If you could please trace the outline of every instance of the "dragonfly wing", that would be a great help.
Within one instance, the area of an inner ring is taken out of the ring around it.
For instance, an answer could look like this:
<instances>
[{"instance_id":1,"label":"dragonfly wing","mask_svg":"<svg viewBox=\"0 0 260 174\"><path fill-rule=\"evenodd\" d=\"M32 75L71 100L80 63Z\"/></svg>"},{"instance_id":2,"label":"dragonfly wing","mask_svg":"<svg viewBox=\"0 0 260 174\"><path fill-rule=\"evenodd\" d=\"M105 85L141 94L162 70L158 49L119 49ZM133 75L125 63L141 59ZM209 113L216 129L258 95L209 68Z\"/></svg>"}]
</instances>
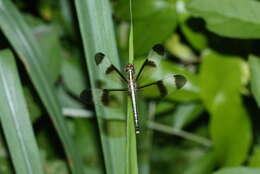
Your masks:
<instances>
[{"instance_id":1,"label":"dragonfly wing","mask_svg":"<svg viewBox=\"0 0 260 174\"><path fill-rule=\"evenodd\" d=\"M117 107L121 105L123 101L124 96L127 94L128 90L129 89L98 89L94 88L96 89L87 89L83 91L80 95L80 99L85 105L94 104L93 97L94 94L99 100L96 104L101 104L102 106L113 107Z\"/></svg>"},{"instance_id":2,"label":"dragonfly wing","mask_svg":"<svg viewBox=\"0 0 260 174\"><path fill-rule=\"evenodd\" d=\"M179 89L180 89L184 86L186 82L186 78L182 75L172 75L164 79L160 80L144 85L138 87L139 93L139 90L142 96L149 98L153 98L164 97Z\"/></svg>"},{"instance_id":3,"label":"dragonfly wing","mask_svg":"<svg viewBox=\"0 0 260 174\"><path fill-rule=\"evenodd\" d=\"M114 81L118 81L122 82L123 81L127 82L127 81L124 75L120 72L116 66L112 64L106 55L100 52L95 55L95 60L96 64L99 68L101 72L110 78Z\"/></svg>"},{"instance_id":4,"label":"dragonfly wing","mask_svg":"<svg viewBox=\"0 0 260 174\"><path fill-rule=\"evenodd\" d=\"M138 81L146 78L152 75L150 74L155 72L160 65L161 60L165 53L164 48L162 45L158 44L159 45L155 45L150 52L147 59L145 60L140 68L138 73L136 77L137 82Z\"/></svg>"}]
</instances>

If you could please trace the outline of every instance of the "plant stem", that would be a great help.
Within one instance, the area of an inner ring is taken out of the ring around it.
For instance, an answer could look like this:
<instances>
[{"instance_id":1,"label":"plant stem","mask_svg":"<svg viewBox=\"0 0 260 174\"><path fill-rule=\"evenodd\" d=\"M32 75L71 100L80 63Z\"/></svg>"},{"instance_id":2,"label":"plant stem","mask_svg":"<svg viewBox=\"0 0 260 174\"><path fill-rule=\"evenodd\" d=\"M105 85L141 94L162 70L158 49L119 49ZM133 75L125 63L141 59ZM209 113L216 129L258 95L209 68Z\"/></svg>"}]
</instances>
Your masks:
<instances>
[{"instance_id":1,"label":"plant stem","mask_svg":"<svg viewBox=\"0 0 260 174\"><path fill-rule=\"evenodd\" d=\"M189 140L196 142L205 146L210 147L212 146L212 142L209 140L205 138L188 132L181 130L172 128L172 127L157 123L153 122L148 122L148 127L151 129L162 132L178 136L183 138Z\"/></svg>"},{"instance_id":2,"label":"plant stem","mask_svg":"<svg viewBox=\"0 0 260 174\"><path fill-rule=\"evenodd\" d=\"M64 116L71 117L75 117L79 118L77 117L88 118L92 118L93 116L93 112L85 109L75 108L64 107L66 108L62 108L62 112Z\"/></svg>"}]
</instances>

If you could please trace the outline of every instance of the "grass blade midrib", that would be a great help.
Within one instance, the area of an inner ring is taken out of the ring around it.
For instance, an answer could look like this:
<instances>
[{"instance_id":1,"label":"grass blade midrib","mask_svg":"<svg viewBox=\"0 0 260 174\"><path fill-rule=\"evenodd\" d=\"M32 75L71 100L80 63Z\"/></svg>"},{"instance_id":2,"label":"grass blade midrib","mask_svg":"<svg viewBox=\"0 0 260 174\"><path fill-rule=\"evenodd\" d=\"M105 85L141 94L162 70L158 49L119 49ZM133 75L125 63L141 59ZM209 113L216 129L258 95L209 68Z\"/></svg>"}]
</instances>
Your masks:
<instances>
[{"instance_id":1,"label":"grass blade midrib","mask_svg":"<svg viewBox=\"0 0 260 174\"><path fill-rule=\"evenodd\" d=\"M9 50L5 50L0 52L0 85L2 96L0 99L0 102L4 102L5 104L0 106L1 112L0 114L4 132L8 145L14 165L16 172L20 174L43 174L42 165L40 158L39 151L37 147L32 127L30 121L29 117L29 113L26 106L25 101L19 79L17 74L18 74L13 56Z\"/></svg>"},{"instance_id":2,"label":"grass blade midrib","mask_svg":"<svg viewBox=\"0 0 260 174\"><path fill-rule=\"evenodd\" d=\"M29 160L28 159L26 154L28 154L28 151L27 151L23 142L23 136L21 135L20 126L17 122L15 118L13 117L11 117L15 126L16 127L14 127L18 135L18 137L20 141L19 141L23 154L24 160L26 163L26 165L30 174L32 174L32 169L28 163ZM11 97L7 86L6 85L6 81L7 81L5 77L6 76L1 76L1 80L4 87L4 94L6 94L8 100L7 107L10 108L11 111L13 115L14 116L16 117L17 116L17 112L15 110L13 105L11 101L12 101L12 97ZM0 72L1 74L3 73L4 75L2 68L0 68Z\"/></svg>"}]
</instances>

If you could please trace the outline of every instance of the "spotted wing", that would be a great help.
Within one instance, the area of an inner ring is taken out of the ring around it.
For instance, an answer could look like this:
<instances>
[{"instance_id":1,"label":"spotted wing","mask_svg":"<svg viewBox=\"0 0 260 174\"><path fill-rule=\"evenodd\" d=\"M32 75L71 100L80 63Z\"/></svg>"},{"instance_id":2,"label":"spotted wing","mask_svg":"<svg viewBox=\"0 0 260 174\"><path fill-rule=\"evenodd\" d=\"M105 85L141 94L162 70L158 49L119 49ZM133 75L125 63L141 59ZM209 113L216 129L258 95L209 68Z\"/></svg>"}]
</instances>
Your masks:
<instances>
[{"instance_id":1,"label":"spotted wing","mask_svg":"<svg viewBox=\"0 0 260 174\"><path fill-rule=\"evenodd\" d=\"M155 73L156 70L157 72L157 67L161 66L160 65L160 63L165 53L164 48L162 45L158 44L154 46L150 52L147 59L143 62L141 67L140 67L136 77L136 81L140 81L147 78L148 77Z\"/></svg>"},{"instance_id":2,"label":"spotted wing","mask_svg":"<svg viewBox=\"0 0 260 174\"><path fill-rule=\"evenodd\" d=\"M127 83L127 79L125 77L116 66L112 64L106 55L100 52L95 55L95 62L96 64L99 68L102 73L106 75L106 76L114 81L119 82L123 81Z\"/></svg>"},{"instance_id":3,"label":"spotted wing","mask_svg":"<svg viewBox=\"0 0 260 174\"><path fill-rule=\"evenodd\" d=\"M111 107L117 107L121 105L122 105L124 96L128 94L127 93L128 89L98 89L94 88L96 89L87 89L83 91L80 95L80 100L87 105L94 104L93 98L93 94L94 95L99 99L96 104L100 104L104 106Z\"/></svg>"},{"instance_id":4,"label":"spotted wing","mask_svg":"<svg viewBox=\"0 0 260 174\"><path fill-rule=\"evenodd\" d=\"M180 89L184 86L186 82L186 78L182 75L172 75L168 77L167 78L143 85L138 87L138 91L140 91L141 95L148 98L153 98L164 97L179 89Z\"/></svg>"}]
</instances>

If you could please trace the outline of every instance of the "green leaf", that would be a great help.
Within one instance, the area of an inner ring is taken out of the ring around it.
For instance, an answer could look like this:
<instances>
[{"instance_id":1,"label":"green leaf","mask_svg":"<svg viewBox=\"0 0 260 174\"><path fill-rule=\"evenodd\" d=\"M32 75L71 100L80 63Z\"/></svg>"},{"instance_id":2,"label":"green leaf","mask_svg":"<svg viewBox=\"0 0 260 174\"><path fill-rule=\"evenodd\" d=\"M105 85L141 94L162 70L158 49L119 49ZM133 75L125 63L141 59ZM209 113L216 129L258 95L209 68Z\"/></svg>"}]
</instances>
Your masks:
<instances>
[{"instance_id":1,"label":"green leaf","mask_svg":"<svg viewBox=\"0 0 260 174\"><path fill-rule=\"evenodd\" d=\"M210 110L216 101L215 100L219 92L224 92L228 95L233 97L239 95L242 88L243 82L243 75L244 61L240 57L230 56L226 56L218 54L212 51L207 51L203 56L203 61L202 63L200 77L202 89L201 92L202 97L206 105ZM231 70L237 70L235 71L229 71Z\"/></svg>"},{"instance_id":2,"label":"green leaf","mask_svg":"<svg viewBox=\"0 0 260 174\"><path fill-rule=\"evenodd\" d=\"M86 77L83 75L87 74L83 72L83 66L81 60L77 58L67 56L64 59L63 63L62 61L62 75L66 89L67 89L74 94L74 95L79 96L82 91L86 88L87 84Z\"/></svg>"},{"instance_id":3,"label":"green leaf","mask_svg":"<svg viewBox=\"0 0 260 174\"><path fill-rule=\"evenodd\" d=\"M15 64L14 57L9 50L5 50L0 52L0 104L0 113L1 121L5 135L11 155L15 170L17 174L43 174L43 169L41 165L40 155L35 139L27 108L25 102L21 85L18 75L17 68Z\"/></svg>"},{"instance_id":4,"label":"green leaf","mask_svg":"<svg viewBox=\"0 0 260 174\"><path fill-rule=\"evenodd\" d=\"M251 78L251 89L256 101L257 101L258 107L260 107L260 81L259 77L260 69L260 58L252 55L249 58L249 62Z\"/></svg>"},{"instance_id":5,"label":"green leaf","mask_svg":"<svg viewBox=\"0 0 260 174\"><path fill-rule=\"evenodd\" d=\"M247 112L242 103L240 93L243 83L243 70L244 62L238 57L225 56L217 54L213 52L209 52L204 56L200 71L201 85L201 95L204 103L211 115L210 130L217 158L220 164L226 166L233 166L241 164L246 159L248 151L250 147L252 139L251 124Z\"/></svg>"},{"instance_id":6,"label":"green leaf","mask_svg":"<svg viewBox=\"0 0 260 174\"><path fill-rule=\"evenodd\" d=\"M191 0L178 0L176 3L176 10L178 14L178 19L180 27L180 28L186 39L196 50L201 51L207 47L208 43L207 37L199 30L196 28L194 31L194 26L193 26L195 23L195 27L197 27L198 26L197 23L191 21L191 16L187 10L186 7L189 1ZM189 22L193 22L191 24L194 24L192 25L188 25L190 24Z\"/></svg>"},{"instance_id":7,"label":"green leaf","mask_svg":"<svg viewBox=\"0 0 260 174\"><path fill-rule=\"evenodd\" d=\"M80 150L83 157L84 165L88 168L92 168L92 170L94 169L100 174L104 172L103 169L103 164L102 151L100 151L99 137L97 133L96 125L94 125L92 120L80 119L77 119L73 120L75 131L75 140L77 145ZM86 171L87 174L88 172L92 174L91 171L87 170ZM86 137L84 138L81 137Z\"/></svg>"},{"instance_id":8,"label":"green leaf","mask_svg":"<svg viewBox=\"0 0 260 174\"><path fill-rule=\"evenodd\" d=\"M252 168L242 167L238 167L236 168L225 168L213 173L214 174L258 174L260 172L260 168Z\"/></svg>"},{"instance_id":9,"label":"green leaf","mask_svg":"<svg viewBox=\"0 0 260 174\"><path fill-rule=\"evenodd\" d=\"M192 50L191 48L184 44L180 42L180 36L176 34L174 34L166 41L165 45L167 49L168 49L170 53L174 55L181 60L185 62L195 62L197 58L195 54Z\"/></svg>"},{"instance_id":10,"label":"green leaf","mask_svg":"<svg viewBox=\"0 0 260 174\"><path fill-rule=\"evenodd\" d=\"M50 78L52 82L55 82L60 74L61 68L62 58L61 49L61 45L59 39L59 32L57 28L54 24L45 24L44 21L40 20L41 19L28 15L24 15L26 21L30 27L31 29L32 27L33 34L40 46L43 51L46 55L47 56L42 56L42 58L41 63L48 67L49 74L49 78Z\"/></svg>"},{"instance_id":11,"label":"green leaf","mask_svg":"<svg viewBox=\"0 0 260 174\"><path fill-rule=\"evenodd\" d=\"M175 6L175 0L141 0L143 1L133 0L133 14L134 34L135 56L141 56L146 54L154 45L159 43L163 43L172 32L176 29L177 25L177 16ZM115 2L115 12L118 18L126 20L130 19L129 10L129 0L120 0Z\"/></svg>"},{"instance_id":12,"label":"green leaf","mask_svg":"<svg viewBox=\"0 0 260 174\"><path fill-rule=\"evenodd\" d=\"M180 27L182 32L187 40L196 50L201 51L207 48L208 44L208 41L205 35L202 34L204 33L199 33L199 32L192 30L194 29L190 27L186 22L186 21L182 23L181 22Z\"/></svg>"},{"instance_id":13,"label":"green leaf","mask_svg":"<svg viewBox=\"0 0 260 174\"><path fill-rule=\"evenodd\" d=\"M235 166L241 164L246 160L248 151L251 145L252 141L251 123L248 117L248 114L242 104L241 98L237 98L231 97L220 92L218 97L223 97L222 101L218 101L215 105L211 112L211 116L210 129L213 142L216 152L218 156L218 159L221 164L225 166ZM243 141L240 141L242 137Z\"/></svg>"},{"instance_id":14,"label":"green leaf","mask_svg":"<svg viewBox=\"0 0 260 174\"><path fill-rule=\"evenodd\" d=\"M133 17L137 19L138 18L144 18L156 13L159 11L172 5L175 1L171 0L144 0L140 1L138 0L133 0ZM127 20L125 19L130 19L129 10L129 0L120 0L116 1L114 6L116 15L121 18Z\"/></svg>"},{"instance_id":15,"label":"green leaf","mask_svg":"<svg viewBox=\"0 0 260 174\"><path fill-rule=\"evenodd\" d=\"M40 56L43 58L42 62L44 66L48 67L49 74L51 75L49 77L53 83L54 82L59 78L61 71L62 58L61 49L61 45L59 40L59 36L57 32L55 32L55 28L52 26L45 26L43 25L38 27L34 30L34 34L37 39L39 42L39 43L43 53L44 52L46 56Z\"/></svg>"},{"instance_id":16,"label":"green leaf","mask_svg":"<svg viewBox=\"0 0 260 174\"><path fill-rule=\"evenodd\" d=\"M68 156L72 170L74 174L79 174L83 173L83 168L81 164L81 160L70 136L68 130L65 120L61 113L61 109L53 86L49 78L49 72L47 68L42 62L45 56L46 56L36 40L32 35L31 31L21 15L13 5L10 1L0 0L0 26L3 32L24 64L27 71L43 103L50 115L56 129L61 139L64 146L65 151Z\"/></svg>"},{"instance_id":17,"label":"green leaf","mask_svg":"<svg viewBox=\"0 0 260 174\"><path fill-rule=\"evenodd\" d=\"M134 21L134 35L135 55L137 56L141 56L147 54L148 52L155 44L162 43L167 39L176 28L177 26L177 17L176 10L170 6L169 7L162 10L146 18L137 20Z\"/></svg>"},{"instance_id":18,"label":"green leaf","mask_svg":"<svg viewBox=\"0 0 260 174\"><path fill-rule=\"evenodd\" d=\"M89 75L92 88L95 88L97 80L104 80L108 87L115 88L121 87L111 81L107 80L105 76L99 72L94 60L94 57L97 52L102 52L108 56L108 57L115 66L119 67L119 58L116 47L115 37L113 29L113 24L112 22L110 5L108 0L75 0L76 7L81 34L83 41L85 56L88 68ZM101 104L99 96L93 91L93 96L100 133L106 168L106 172L109 174L125 174L126 166L125 159L126 161L126 125L125 121L126 115L125 107L123 106L115 110L111 108L105 107Z\"/></svg>"},{"instance_id":19,"label":"green leaf","mask_svg":"<svg viewBox=\"0 0 260 174\"><path fill-rule=\"evenodd\" d=\"M188 6L190 13L194 16L203 18L206 21L207 27L209 30L217 34L228 37L241 38L260 38L260 2L253 0L220 0L216 1L200 0L192 0ZM237 29L241 27L243 29Z\"/></svg>"}]
</instances>

